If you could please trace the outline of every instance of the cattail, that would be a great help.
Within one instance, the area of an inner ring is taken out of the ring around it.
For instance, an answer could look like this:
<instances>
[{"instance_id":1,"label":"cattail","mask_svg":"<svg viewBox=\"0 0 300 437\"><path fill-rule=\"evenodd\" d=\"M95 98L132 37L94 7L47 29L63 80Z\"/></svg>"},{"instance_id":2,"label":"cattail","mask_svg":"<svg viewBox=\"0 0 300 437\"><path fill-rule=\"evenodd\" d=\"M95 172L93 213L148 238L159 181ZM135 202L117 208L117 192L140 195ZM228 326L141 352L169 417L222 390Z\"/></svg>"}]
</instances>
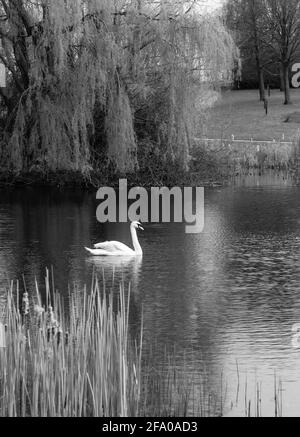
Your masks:
<instances>
[{"instance_id":1,"label":"cattail","mask_svg":"<svg viewBox=\"0 0 300 437\"><path fill-rule=\"evenodd\" d=\"M58 328L57 335L57 345L61 344L60 343L60 342L63 332L62 328Z\"/></svg>"},{"instance_id":2,"label":"cattail","mask_svg":"<svg viewBox=\"0 0 300 437\"><path fill-rule=\"evenodd\" d=\"M29 301L28 294L26 291L23 295L22 302L22 313L23 317L29 314Z\"/></svg>"},{"instance_id":3,"label":"cattail","mask_svg":"<svg viewBox=\"0 0 300 437\"><path fill-rule=\"evenodd\" d=\"M59 335L59 340L61 335L61 330L59 322L56 319L53 310L52 306L50 306L48 307L47 316L46 326L47 330L47 338L48 342L50 341L51 337L56 337L54 336Z\"/></svg>"},{"instance_id":4,"label":"cattail","mask_svg":"<svg viewBox=\"0 0 300 437\"><path fill-rule=\"evenodd\" d=\"M39 305L35 305L34 308L34 312L36 316L36 319L37 327L40 328L42 323L42 317L45 311L44 308Z\"/></svg>"},{"instance_id":5,"label":"cattail","mask_svg":"<svg viewBox=\"0 0 300 437\"><path fill-rule=\"evenodd\" d=\"M41 317L43 314L45 310L44 309L44 308L39 305L35 305L34 307L34 311L38 317Z\"/></svg>"}]
</instances>

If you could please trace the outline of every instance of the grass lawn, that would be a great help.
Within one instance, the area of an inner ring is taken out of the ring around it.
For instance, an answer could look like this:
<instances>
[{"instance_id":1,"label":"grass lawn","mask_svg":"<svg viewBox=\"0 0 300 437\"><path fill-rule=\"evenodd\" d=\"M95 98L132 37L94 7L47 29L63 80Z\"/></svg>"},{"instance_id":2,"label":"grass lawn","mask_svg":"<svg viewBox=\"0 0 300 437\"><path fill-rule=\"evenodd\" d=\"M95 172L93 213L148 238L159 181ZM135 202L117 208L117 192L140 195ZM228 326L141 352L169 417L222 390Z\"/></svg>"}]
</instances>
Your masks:
<instances>
[{"instance_id":1,"label":"grass lawn","mask_svg":"<svg viewBox=\"0 0 300 437\"><path fill-rule=\"evenodd\" d=\"M271 90L271 95L269 98L269 108L268 115L265 114L263 102L259 102L258 90L225 91L215 105L210 109L209 120L206 132L207 138L218 138L231 139L232 134L237 139L250 139L262 141L275 139L276 141L283 140L290 141L294 139L300 127L300 123L293 122L285 123L284 121L288 115L296 112L300 112L300 89L291 89L292 104L288 105L283 105L283 94L278 90Z\"/></svg>"}]
</instances>

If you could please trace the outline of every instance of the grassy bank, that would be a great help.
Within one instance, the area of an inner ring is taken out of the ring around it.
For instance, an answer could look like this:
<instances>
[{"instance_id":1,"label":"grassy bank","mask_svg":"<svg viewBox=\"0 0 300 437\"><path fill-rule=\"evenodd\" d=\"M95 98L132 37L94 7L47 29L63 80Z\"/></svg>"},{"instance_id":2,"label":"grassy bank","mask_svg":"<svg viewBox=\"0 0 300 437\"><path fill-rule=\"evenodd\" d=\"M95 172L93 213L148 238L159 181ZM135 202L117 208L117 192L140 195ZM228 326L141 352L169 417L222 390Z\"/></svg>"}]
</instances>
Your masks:
<instances>
[{"instance_id":1,"label":"grassy bank","mask_svg":"<svg viewBox=\"0 0 300 437\"><path fill-rule=\"evenodd\" d=\"M263 102L259 101L258 90L250 90L228 91L224 92L216 105L211 109L206 131L206 138L231 139L233 134L236 139L267 141L291 141L295 138L300 127L300 114L297 119L293 116L296 112L300 113L300 89L291 89L292 105L283 105L283 94L278 90L271 90L271 95L268 99L268 115L265 114ZM285 122L289 117L292 122Z\"/></svg>"}]
</instances>

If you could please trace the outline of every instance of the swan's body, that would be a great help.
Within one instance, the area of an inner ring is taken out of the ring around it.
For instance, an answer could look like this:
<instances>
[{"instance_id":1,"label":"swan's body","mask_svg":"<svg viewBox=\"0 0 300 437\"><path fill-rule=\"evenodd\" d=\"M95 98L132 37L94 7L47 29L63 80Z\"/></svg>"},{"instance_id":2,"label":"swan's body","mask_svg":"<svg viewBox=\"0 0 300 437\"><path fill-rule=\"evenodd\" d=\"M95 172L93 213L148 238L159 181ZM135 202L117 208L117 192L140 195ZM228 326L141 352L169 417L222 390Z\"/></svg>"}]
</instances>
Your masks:
<instances>
[{"instance_id":1,"label":"swan's body","mask_svg":"<svg viewBox=\"0 0 300 437\"><path fill-rule=\"evenodd\" d=\"M94 245L94 249L84 248L93 255L98 256L142 256L142 249L138 240L136 230L139 229L143 230L143 229L140 223L136 221L131 223L130 228L132 240L133 245L134 249L132 249L126 245L120 242L116 241L108 241L100 243Z\"/></svg>"}]
</instances>

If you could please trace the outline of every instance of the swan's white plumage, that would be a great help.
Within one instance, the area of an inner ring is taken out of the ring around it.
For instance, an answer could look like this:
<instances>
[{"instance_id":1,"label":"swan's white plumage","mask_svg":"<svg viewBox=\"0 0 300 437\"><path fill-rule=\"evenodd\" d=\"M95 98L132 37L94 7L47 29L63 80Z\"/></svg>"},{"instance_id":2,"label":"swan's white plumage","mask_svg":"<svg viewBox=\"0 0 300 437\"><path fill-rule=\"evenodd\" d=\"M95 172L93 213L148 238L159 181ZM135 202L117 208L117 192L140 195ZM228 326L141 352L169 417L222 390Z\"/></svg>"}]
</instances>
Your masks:
<instances>
[{"instance_id":1,"label":"swan's white plumage","mask_svg":"<svg viewBox=\"0 0 300 437\"><path fill-rule=\"evenodd\" d=\"M97 249L101 249L109 251L125 251L128 249L130 249L125 244L117 241L105 241L107 242L98 243L94 245L94 248Z\"/></svg>"},{"instance_id":2,"label":"swan's white plumage","mask_svg":"<svg viewBox=\"0 0 300 437\"><path fill-rule=\"evenodd\" d=\"M123 251L118 250L114 250L96 249L92 249L85 247L85 249L93 255L96 256L119 256L130 255L135 256L136 254L133 250L128 247L127 248L126 253L123 249Z\"/></svg>"},{"instance_id":3,"label":"swan's white plumage","mask_svg":"<svg viewBox=\"0 0 300 437\"><path fill-rule=\"evenodd\" d=\"M109 241L98 243L94 245L94 250L86 247L85 248L88 252L95 256L131 256L142 255L142 249L138 240L136 229L143 229L140 223L136 221L133 221L130 226L131 233L133 246L134 246L134 250L122 243L117 241Z\"/></svg>"}]
</instances>

